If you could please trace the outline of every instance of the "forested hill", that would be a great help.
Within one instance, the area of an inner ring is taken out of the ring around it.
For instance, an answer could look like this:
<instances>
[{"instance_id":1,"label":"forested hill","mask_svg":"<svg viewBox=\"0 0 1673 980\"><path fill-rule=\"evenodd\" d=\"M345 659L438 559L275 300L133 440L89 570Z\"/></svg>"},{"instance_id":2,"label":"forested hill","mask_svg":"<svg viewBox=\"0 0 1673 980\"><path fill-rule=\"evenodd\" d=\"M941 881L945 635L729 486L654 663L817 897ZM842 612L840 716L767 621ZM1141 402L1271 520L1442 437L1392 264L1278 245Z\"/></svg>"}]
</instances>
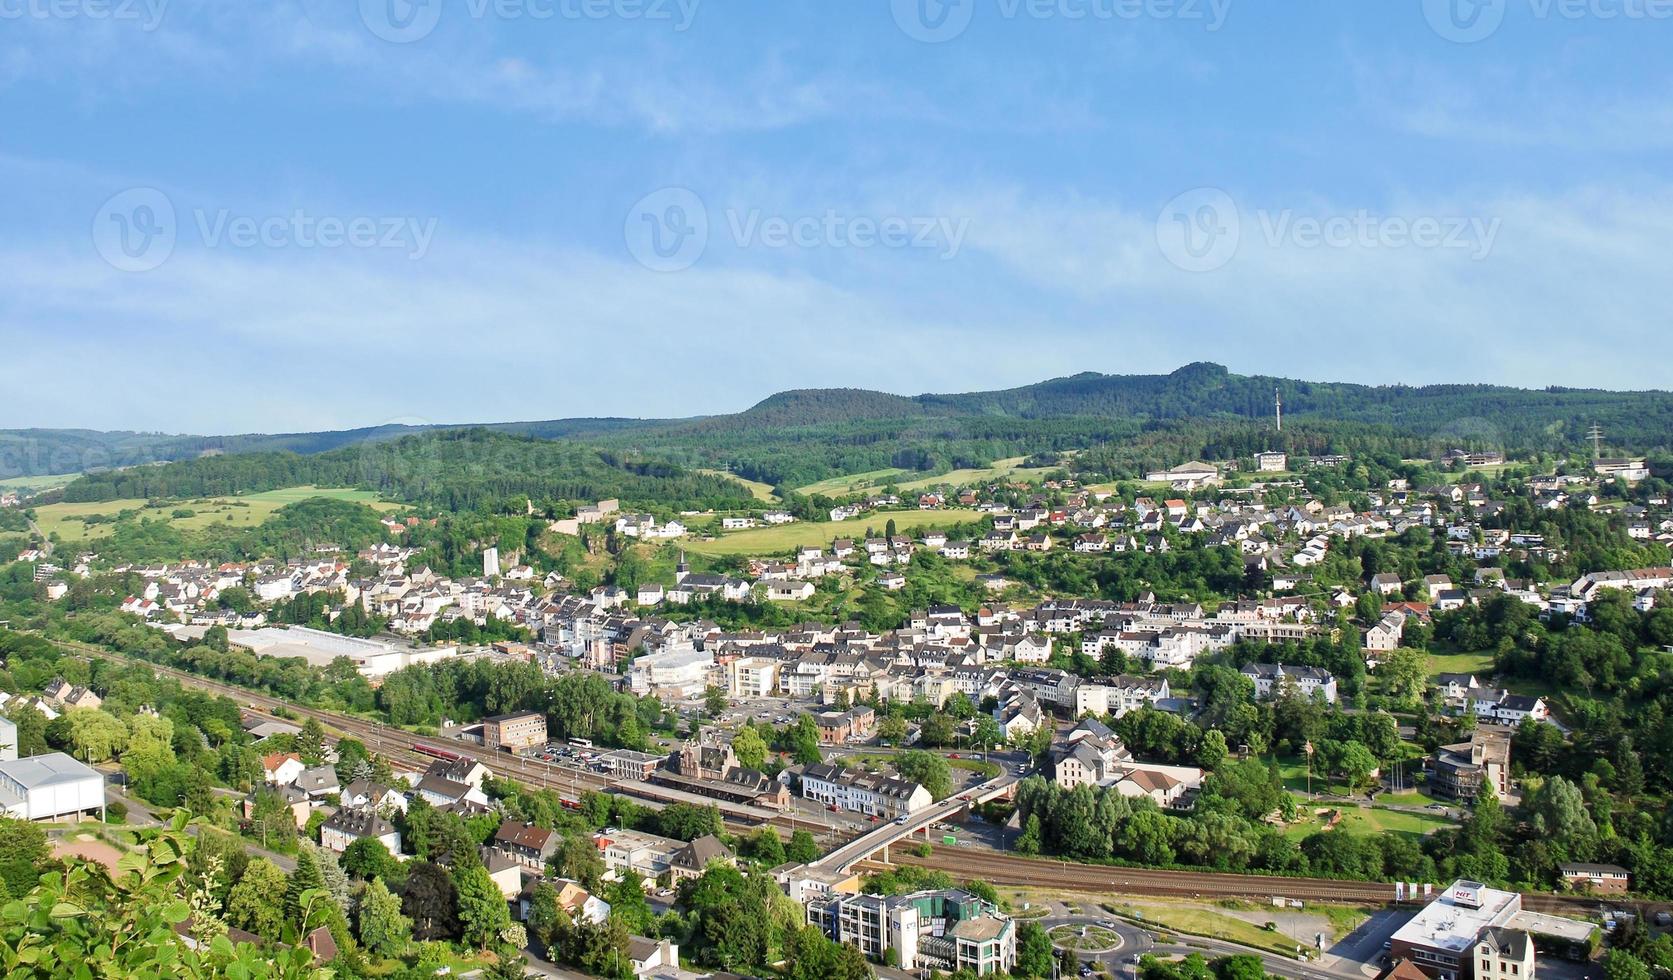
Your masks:
<instances>
[{"instance_id":1,"label":"forested hill","mask_svg":"<svg viewBox=\"0 0 1673 980\"><path fill-rule=\"evenodd\" d=\"M850 466L924 468L931 457L949 462L1085 446L1088 425L1116 438L1130 424L1266 422L1272 418L1274 391L1281 393L1287 421L1373 426L1400 437L1514 450L1566 451L1580 449L1588 426L1601 425L1613 450L1639 452L1669 448L1673 440L1673 392L1619 392L1589 389L1530 390L1488 385L1377 386L1238 375L1215 363L1193 363L1166 375L1079 374L1006 390L907 396L857 389L812 389L781 392L738 414L671 420L605 418L422 427L391 425L332 432L212 437L75 430L0 430L0 478L121 467L221 453L323 453L435 431L479 430L632 449L648 449L702 466L722 465L769 482L816 472L858 472ZM811 468L808 454L817 450L829 457ZM798 457L794 466L776 456L786 451ZM1055 426L1024 426L1044 420L1059 420Z\"/></svg>"},{"instance_id":2,"label":"forested hill","mask_svg":"<svg viewBox=\"0 0 1673 980\"><path fill-rule=\"evenodd\" d=\"M303 485L370 488L400 500L462 511L526 496L538 505L562 501L590 501L615 497L630 505L638 503L675 507L735 506L751 499L750 490L731 478L689 471L669 463L565 441L552 441L475 429L441 431L344 447L317 454L259 453L214 456L168 464L94 473L79 478L63 490L63 500L76 501L204 497Z\"/></svg>"},{"instance_id":3,"label":"forested hill","mask_svg":"<svg viewBox=\"0 0 1673 980\"><path fill-rule=\"evenodd\" d=\"M804 425L886 418L994 416L1017 418L1127 418L1182 419L1222 416L1272 418L1275 392L1282 395L1286 417L1382 423L1425 432L1466 417L1495 418L1512 412L1511 424L1530 423L1540 426L1571 419L1608 419L1637 426L1645 412L1665 425L1673 419L1673 391L1619 392L1591 389L1523 389L1488 385L1372 386L1232 374L1221 365L1199 361L1165 375L1108 375L1088 372L1011 389L952 394L926 394L909 397L858 389L811 389L777 393L744 412L695 422L689 428L709 431Z\"/></svg>"}]
</instances>

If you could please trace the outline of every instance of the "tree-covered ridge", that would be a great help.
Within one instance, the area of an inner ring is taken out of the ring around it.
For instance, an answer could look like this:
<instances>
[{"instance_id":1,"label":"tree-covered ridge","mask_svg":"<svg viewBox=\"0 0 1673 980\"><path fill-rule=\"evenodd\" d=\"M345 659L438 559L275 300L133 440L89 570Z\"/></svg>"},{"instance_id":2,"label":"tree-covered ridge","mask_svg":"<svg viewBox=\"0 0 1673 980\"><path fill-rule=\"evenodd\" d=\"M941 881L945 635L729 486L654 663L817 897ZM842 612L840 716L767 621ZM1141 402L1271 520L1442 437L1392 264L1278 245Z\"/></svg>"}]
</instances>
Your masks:
<instances>
[{"instance_id":1,"label":"tree-covered ridge","mask_svg":"<svg viewBox=\"0 0 1673 980\"><path fill-rule=\"evenodd\" d=\"M186 498L254 492L301 485L368 488L397 499L449 510L468 510L518 497L539 501L587 501L610 497L680 506L731 506L751 499L748 489L725 477L686 471L680 466L633 452L468 429L452 430L348 447L320 454L268 453L214 456L166 465L87 474L62 491L65 501Z\"/></svg>"},{"instance_id":2,"label":"tree-covered ridge","mask_svg":"<svg viewBox=\"0 0 1673 980\"><path fill-rule=\"evenodd\" d=\"M811 479L888 466L934 471L911 462L913 458L984 465L999 457L1065 448L1070 434L1084 436L1081 447L1127 436L1131 428L1164 423L1271 426L1274 392L1281 393L1287 422L1384 428L1400 438L1516 450L1567 451L1582 447L1588 426L1602 425L1612 446L1638 452L1668 447L1673 425L1673 393L1561 388L1534 390L1489 385L1373 386L1234 374L1216 363L1193 363L1166 375L1110 375L1089 372L1005 390L904 396L860 389L806 389L777 393L741 413L692 419L580 418L461 427L380 426L330 432L210 437L79 430L0 430L0 477L71 472L197 457L203 454L329 453L346 447L401 442L408 436L469 430L625 447L669 446L701 452L706 466L736 457L752 474L781 474L787 483L814 470L797 458L810 445L838 456Z\"/></svg>"}]
</instances>

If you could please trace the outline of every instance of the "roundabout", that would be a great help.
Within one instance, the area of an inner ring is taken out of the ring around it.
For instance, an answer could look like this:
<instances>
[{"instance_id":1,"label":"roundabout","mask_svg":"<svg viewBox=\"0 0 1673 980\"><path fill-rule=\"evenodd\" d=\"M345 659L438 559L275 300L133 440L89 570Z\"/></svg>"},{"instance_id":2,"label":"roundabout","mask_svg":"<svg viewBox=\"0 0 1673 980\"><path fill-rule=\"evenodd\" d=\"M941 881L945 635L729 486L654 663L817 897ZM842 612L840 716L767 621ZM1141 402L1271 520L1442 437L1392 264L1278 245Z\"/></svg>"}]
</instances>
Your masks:
<instances>
[{"instance_id":1,"label":"roundabout","mask_svg":"<svg viewBox=\"0 0 1673 980\"><path fill-rule=\"evenodd\" d=\"M1095 920L1063 922L1050 926L1047 931L1054 948L1071 950L1076 953L1103 956L1116 952L1125 944L1116 931Z\"/></svg>"}]
</instances>

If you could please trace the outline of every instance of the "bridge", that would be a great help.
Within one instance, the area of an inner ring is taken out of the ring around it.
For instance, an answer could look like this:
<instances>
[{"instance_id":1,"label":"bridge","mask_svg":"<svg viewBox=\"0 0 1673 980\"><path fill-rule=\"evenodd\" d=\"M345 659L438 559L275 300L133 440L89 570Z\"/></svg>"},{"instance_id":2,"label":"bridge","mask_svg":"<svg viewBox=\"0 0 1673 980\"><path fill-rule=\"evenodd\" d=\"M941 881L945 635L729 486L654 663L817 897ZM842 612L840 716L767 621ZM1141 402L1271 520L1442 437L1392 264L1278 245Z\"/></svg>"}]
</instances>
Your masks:
<instances>
[{"instance_id":1,"label":"bridge","mask_svg":"<svg viewBox=\"0 0 1673 980\"><path fill-rule=\"evenodd\" d=\"M853 865L881 851L885 862L889 846L906 840L921 830L926 840L930 838L930 826L973 806L1010 794L1019 778L1009 773L1004 774L917 811L903 818L883 824L851 842L832 851L809 866L828 871L846 871Z\"/></svg>"}]
</instances>

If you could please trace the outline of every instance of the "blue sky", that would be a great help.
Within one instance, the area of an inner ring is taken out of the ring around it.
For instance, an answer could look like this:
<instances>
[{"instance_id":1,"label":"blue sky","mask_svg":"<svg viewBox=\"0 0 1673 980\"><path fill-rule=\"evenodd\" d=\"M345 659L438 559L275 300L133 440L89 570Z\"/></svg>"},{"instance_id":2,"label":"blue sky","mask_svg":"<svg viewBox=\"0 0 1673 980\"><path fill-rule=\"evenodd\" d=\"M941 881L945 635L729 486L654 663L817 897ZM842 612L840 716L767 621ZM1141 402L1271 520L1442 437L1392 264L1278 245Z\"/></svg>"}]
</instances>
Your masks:
<instances>
[{"instance_id":1,"label":"blue sky","mask_svg":"<svg viewBox=\"0 0 1673 980\"><path fill-rule=\"evenodd\" d=\"M909 393L1002 387L1080 371L1163 372L1193 360L1316 380L1670 387L1667 282L1673 131L1673 4L1662 0L1405 0L1255 4L1249 0L775 0L0 0L0 276L0 426L76 426L218 433L597 415L665 416L734 411L785 387L862 386Z\"/></svg>"}]
</instances>

